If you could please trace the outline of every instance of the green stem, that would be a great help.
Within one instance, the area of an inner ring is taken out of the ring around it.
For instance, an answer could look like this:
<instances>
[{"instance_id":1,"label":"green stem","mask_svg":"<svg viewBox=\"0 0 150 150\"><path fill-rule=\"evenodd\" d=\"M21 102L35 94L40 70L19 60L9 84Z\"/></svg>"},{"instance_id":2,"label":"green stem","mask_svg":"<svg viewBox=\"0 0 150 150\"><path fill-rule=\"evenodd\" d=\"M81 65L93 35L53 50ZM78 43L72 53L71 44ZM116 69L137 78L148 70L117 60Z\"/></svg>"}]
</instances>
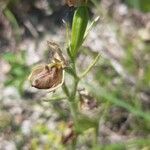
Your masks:
<instances>
[{"instance_id":1,"label":"green stem","mask_svg":"<svg viewBox=\"0 0 150 150\"><path fill-rule=\"evenodd\" d=\"M65 81L62 86L62 89L67 97L68 99L70 97L70 93L67 86L66 85Z\"/></svg>"},{"instance_id":2,"label":"green stem","mask_svg":"<svg viewBox=\"0 0 150 150\"><path fill-rule=\"evenodd\" d=\"M95 130L95 146L99 145L98 144L98 138L99 128L99 124L97 124Z\"/></svg>"},{"instance_id":3,"label":"green stem","mask_svg":"<svg viewBox=\"0 0 150 150\"><path fill-rule=\"evenodd\" d=\"M75 78L74 80L74 84L73 89L71 95L71 101L75 101L76 94L79 81L80 80Z\"/></svg>"},{"instance_id":4,"label":"green stem","mask_svg":"<svg viewBox=\"0 0 150 150\"><path fill-rule=\"evenodd\" d=\"M69 101L70 106L71 114L72 115L75 126L76 128L77 122L77 105L75 100L76 98L76 93L78 85L79 80L76 76L72 76L74 79L74 85L72 90L71 93L69 91L67 86L65 82L64 83L62 87L63 90ZM74 63L74 70L76 69L75 66L76 67Z\"/></svg>"},{"instance_id":5,"label":"green stem","mask_svg":"<svg viewBox=\"0 0 150 150\"><path fill-rule=\"evenodd\" d=\"M68 88L65 83L65 81L62 87L63 90L67 97L69 101L70 108L71 114L72 115L75 126L76 128L77 122L77 117L76 112L77 114L76 110L76 106L75 99L76 91L74 92L73 90L71 94L69 92ZM76 90L77 86L77 84L75 84L76 86L72 89L75 90Z\"/></svg>"},{"instance_id":6,"label":"green stem","mask_svg":"<svg viewBox=\"0 0 150 150\"><path fill-rule=\"evenodd\" d=\"M70 109L73 120L75 127L76 129L77 125L77 112L76 103L74 102L69 102L70 106Z\"/></svg>"},{"instance_id":7,"label":"green stem","mask_svg":"<svg viewBox=\"0 0 150 150\"><path fill-rule=\"evenodd\" d=\"M70 107L72 116L75 124L75 129L77 126L77 110L76 95L77 89L79 81L78 76L77 78L76 68L75 62L73 62L73 66L72 66L74 71L76 75L76 76L73 76L74 80L73 87L72 91L70 95Z\"/></svg>"},{"instance_id":8,"label":"green stem","mask_svg":"<svg viewBox=\"0 0 150 150\"><path fill-rule=\"evenodd\" d=\"M93 67L97 62L100 56L100 54L98 54L93 61L88 67L79 77L80 79L84 78Z\"/></svg>"}]
</instances>

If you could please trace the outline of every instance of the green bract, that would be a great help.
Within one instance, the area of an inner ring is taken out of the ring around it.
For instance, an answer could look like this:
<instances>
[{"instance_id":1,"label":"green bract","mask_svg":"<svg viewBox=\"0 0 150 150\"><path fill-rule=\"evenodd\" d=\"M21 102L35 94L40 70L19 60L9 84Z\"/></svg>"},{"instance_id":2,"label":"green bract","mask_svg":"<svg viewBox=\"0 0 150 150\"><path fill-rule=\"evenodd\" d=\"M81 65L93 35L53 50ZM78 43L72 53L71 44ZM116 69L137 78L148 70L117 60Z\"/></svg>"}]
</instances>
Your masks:
<instances>
[{"instance_id":1,"label":"green bract","mask_svg":"<svg viewBox=\"0 0 150 150\"><path fill-rule=\"evenodd\" d=\"M71 42L70 52L73 58L76 58L78 50L80 47L82 45L85 33L88 22L88 18L89 18L87 6L81 6L76 9L78 10L76 10L74 15L72 27Z\"/></svg>"}]
</instances>

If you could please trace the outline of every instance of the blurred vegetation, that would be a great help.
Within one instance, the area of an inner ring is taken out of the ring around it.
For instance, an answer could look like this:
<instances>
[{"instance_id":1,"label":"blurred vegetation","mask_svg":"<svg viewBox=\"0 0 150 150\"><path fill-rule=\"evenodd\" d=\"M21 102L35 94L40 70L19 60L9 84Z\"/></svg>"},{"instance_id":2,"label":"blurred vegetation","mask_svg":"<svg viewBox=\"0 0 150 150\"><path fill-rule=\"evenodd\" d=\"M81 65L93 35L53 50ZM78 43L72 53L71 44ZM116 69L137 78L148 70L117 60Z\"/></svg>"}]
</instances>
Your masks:
<instances>
[{"instance_id":1,"label":"blurred vegetation","mask_svg":"<svg viewBox=\"0 0 150 150\"><path fill-rule=\"evenodd\" d=\"M126 0L125 2L130 6L136 9L140 10L144 12L149 12L150 10L150 2L147 0Z\"/></svg>"},{"instance_id":2,"label":"blurred vegetation","mask_svg":"<svg viewBox=\"0 0 150 150\"><path fill-rule=\"evenodd\" d=\"M18 89L21 94L23 94L23 92L24 88L23 90L24 83L27 79L30 69L29 68L26 64L26 52L24 51L20 51L22 52L16 53L8 52L3 54L3 56L2 56L6 62L7 61L11 66L11 68L8 74L8 80L5 81L5 86L14 86Z\"/></svg>"},{"instance_id":3,"label":"blurred vegetation","mask_svg":"<svg viewBox=\"0 0 150 150\"><path fill-rule=\"evenodd\" d=\"M137 78L136 85L132 86L129 84L121 77L118 74L114 69L110 61L104 58L100 58L99 62L98 62L93 70L93 74L95 74L94 79L97 82L89 83L83 80L83 84L93 96L97 99L101 106L102 112L100 115L100 120L92 120L86 117L80 122L81 125L79 131L84 133L85 130L91 128L96 128L99 123L104 121L109 122L115 122L109 111L111 108L116 107L120 108L132 115L135 119L128 129L128 132L133 132L142 133L141 139L137 139L123 143L100 145L96 145L91 142L94 146L93 149L96 150L102 149L107 150L112 150L137 149L146 149L148 150L150 146L148 136L150 132L150 127L149 125L150 119L149 102L148 104L142 101L139 95L144 92L149 96L150 84L150 67L149 62L141 59L136 61L135 54L135 49L137 44L124 38L125 42L126 56L122 63L123 67L131 74ZM26 81L30 71L30 67L26 63L26 51L10 52L6 52L2 54L3 59L9 63L11 67L10 71L7 75L7 79L4 83L5 86L13 86L17 88L22 95L24 91L24 84ZM46 124L38 124L33 127L31 140L30 141L31 149L37 150L42 143L45 147L41 147L44 149L49 149L53 147L53 149L65 149L64 145L60 144L61 141L60 136L62 135L57 135L57 132L52 131L47 128ZM21 41L20 32L21 23L19 19L14 12L15 5L16 6L24 0L9 0L0 2L1 7L5 16L9 21L12 27L14 33L14 37L17 42ZM144 13L150 13L150 4L149 0L124 0L123 2L128 5L129 8L133 8L140 11ZM3 132L5 128L12 125L12 121L10 121L10 115L4 112L0 113L0 131ZM149 55L150 51L150 44L139 39L138 43L139 42L143 43L144 47L141 52L143 57ZM53 109L59 114L59 113L67 120L68 115L68 111L61 113L62 107L56 106L56 102L52 102L57 109ZM57 129L61 132L65 131L64 123L60 123ZM142 65L143 72L142 76L138 77L137 76L139 69ZM43 137L44 136L49 142L43 144L39 137ZM29 4L33 5L34 1ZM89 53L87 54L93 56Z\"/></svg>"}]
</instances>

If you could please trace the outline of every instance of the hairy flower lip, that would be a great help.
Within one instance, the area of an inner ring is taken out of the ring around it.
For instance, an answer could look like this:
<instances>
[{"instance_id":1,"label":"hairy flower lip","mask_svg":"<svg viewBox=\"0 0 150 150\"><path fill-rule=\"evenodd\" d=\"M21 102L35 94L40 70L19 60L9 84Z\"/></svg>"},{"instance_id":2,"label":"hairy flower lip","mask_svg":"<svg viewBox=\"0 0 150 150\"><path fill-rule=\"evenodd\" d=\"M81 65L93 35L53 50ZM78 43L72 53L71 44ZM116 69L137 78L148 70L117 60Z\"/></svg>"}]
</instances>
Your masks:
<instances>
[{"instance_id":1,"label":"hairy flower lip","mask_svg":"<svg viewBox=\"0 0 150 150\"><path fill-rule=\"evenodd\" d=\"M31 73L29 77L29 81L30 81L32 87L34 87L38 89L47 89L51 91L52 91L59 87L63 84L64 78L64 71L60 64L52 63L53 64L41 65L37 66Z\"/></svg>"},{"instance_id":2,"label":"hairy flower lip","mask_svg":"<svg viewBox=\"0 0 150 150\"><path fill-rule=\"evenodd\" d=\"M51 41L47 41L47 43L50 49L50 51L52 55L51 59L51 63L49 64L42 64L35 67L32 71L28 78L30 82L32 87L34 87L38 89L49 89L47 90L52 91L56 89L62 85L64 81L64 69L66 66L66 61L62 53L60 46L56 43Z\"/></svg>"}]
</instances>

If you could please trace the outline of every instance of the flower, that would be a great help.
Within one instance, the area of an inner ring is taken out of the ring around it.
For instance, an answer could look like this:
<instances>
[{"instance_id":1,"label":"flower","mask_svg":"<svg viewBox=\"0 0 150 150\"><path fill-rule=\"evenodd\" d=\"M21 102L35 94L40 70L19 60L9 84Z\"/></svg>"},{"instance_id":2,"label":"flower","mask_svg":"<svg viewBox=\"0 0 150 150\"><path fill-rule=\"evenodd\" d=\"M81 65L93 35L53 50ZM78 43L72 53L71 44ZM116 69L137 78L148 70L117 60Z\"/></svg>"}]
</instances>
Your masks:
<instances>
[{"instance_id":1,"label":"flower","mask_svg":"<svg viewBox=\"0 0 150 150\"><path fill-rule=\"evenodd\" d=\"M39 89L50 89L48 90L52 91L59 87L63 84L64 78L64 74L65 60L58 45L56 43L52 42L48 42L48 44L52 51L52 60L50 64L47 64L39 65L34 68L29 76L29 80L31 84L31 86L36 88Z\"/></svg>"}]
</instances>

